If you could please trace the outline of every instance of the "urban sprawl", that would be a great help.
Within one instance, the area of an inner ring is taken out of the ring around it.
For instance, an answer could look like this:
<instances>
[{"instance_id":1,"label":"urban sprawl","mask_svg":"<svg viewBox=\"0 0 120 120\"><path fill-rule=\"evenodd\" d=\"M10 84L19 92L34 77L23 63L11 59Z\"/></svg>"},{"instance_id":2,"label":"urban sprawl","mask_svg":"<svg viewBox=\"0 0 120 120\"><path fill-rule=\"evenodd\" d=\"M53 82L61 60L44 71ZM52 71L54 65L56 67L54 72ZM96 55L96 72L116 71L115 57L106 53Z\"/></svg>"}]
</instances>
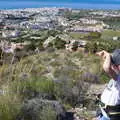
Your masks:
<instances>
[{"instance_id":1,"label":"urban sprawl","mask_svg":"<svg viewBox=\"0 0 120 120\"><path fill-rule=\"evenodd\" d=\"M36 45L34 50L39 52L41 48L40 47L42 46L44 49L48 47L51 42L56 39L62 39L65 43L65 49L72 51L73 46L76 42L79 48L84 48L87 43L87 41L85 37L86 36L90 33L101 33L106 30L112 30L115 28L111 24L107 24L107 22L103 22L107 19L108 20L114 18L119 19L120 17L120 13L119 11L115 11L93 10L76 10L65 8L28 8L24 9L4 10L0 10L0 39L1 37L0 46L2 51L6 53L10 53L14 54L14 53L16 49L22 50L25 46L33 44L35 42ZM114 40L118 40L120 36L113 36L112 39ZM83 37L82 35L77 38L73 37L76 36L73 34L83 34ZM119 30L119 29L118 25L115 29L115 30ZM40 44L41 46L39 47Z\"/></svg>"}]
</instances>

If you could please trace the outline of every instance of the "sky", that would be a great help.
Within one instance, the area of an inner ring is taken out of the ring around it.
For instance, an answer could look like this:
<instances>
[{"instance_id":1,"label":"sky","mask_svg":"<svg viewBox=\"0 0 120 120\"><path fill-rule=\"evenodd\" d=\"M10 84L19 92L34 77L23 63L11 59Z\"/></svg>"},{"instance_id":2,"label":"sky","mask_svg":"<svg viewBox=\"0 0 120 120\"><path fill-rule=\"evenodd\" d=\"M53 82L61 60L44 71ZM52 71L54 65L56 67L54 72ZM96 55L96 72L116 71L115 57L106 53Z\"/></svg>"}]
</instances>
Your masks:
<instances>
[{"instance_id":1,"label":"sky","mask_svg":"<svg viewBox=\"0 0 120 120\"><path fill-rule=\"evenodd\" d=\"M120 4L120 0L0 0L1 1L10 1L8 2L13 1L34 1L38 2L36 1L41 2L69 2L67 3L71 2L82 3L90 3L94 4L92 3L99 4Z\"/></svg>"},{"instance_id":2,"label":"sky","mask_svg":"<svg viewBox=\"0 0 120 120\"><path fill-rule=\"evenodd\" d=\"M10 9L25 8L32 8L47 7L60 7L75 8L83 8L87 9L85 8L92 9L120 9L120 0L0 0L0 9Z\"/></svg>"}]
</instances>

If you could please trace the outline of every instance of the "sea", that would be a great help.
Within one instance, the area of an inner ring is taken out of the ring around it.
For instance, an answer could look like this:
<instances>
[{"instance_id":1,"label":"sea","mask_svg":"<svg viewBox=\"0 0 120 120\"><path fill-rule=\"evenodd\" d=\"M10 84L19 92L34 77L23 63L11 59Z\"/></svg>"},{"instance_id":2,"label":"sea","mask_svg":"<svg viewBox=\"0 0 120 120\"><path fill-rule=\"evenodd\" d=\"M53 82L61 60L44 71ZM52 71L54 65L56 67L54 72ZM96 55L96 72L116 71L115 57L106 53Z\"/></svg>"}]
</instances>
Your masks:
<instances>
[{"instance_id":1,"label":"sea","mask_svg":"<svg viewBox=\"0 0 120 120\"><path fill-rule=\"evenodd\" d=\"M28 8L35 8L50 7L62 7L66 8L79 9L107 9L116 10L120 10L120 4L108 4L104 3L106 4L102 3L104 4L100 3L99 4L97 3L86 3L76 2L73 0L73 2L65 2L61 1L63 2L58 1L60 2L54 2L56 1L52 2L48 1L49 2L44 1L44 2L28 0L27 1L19 0L3 0L5 1L1 0L3 1L0 0L0 7L1 11L3 9L17 9L21 8L19 9Z\"/></svg>"}]
</instances>

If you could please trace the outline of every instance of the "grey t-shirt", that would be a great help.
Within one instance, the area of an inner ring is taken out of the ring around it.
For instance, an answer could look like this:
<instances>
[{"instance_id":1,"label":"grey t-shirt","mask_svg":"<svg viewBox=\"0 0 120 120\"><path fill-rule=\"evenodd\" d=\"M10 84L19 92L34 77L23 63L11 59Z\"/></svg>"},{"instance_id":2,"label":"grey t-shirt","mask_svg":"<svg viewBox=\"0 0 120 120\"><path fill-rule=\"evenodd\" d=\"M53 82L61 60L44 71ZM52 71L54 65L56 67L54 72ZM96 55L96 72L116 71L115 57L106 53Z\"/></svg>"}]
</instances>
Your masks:
<instances>
[{"instance_id":1,"label":"grey t-shirt","mask_svg":"<svg viewBox=\"0 0 120 120\"><path fill-rule=\"evenodd\" d=\"M117 78L117 80L115 80L111 79L106 87L103 92L101 96L101 100L104 104L108 105L112 105L112 106L120 104L120 75L118 75Z\"/></svg>"}]
</instances>

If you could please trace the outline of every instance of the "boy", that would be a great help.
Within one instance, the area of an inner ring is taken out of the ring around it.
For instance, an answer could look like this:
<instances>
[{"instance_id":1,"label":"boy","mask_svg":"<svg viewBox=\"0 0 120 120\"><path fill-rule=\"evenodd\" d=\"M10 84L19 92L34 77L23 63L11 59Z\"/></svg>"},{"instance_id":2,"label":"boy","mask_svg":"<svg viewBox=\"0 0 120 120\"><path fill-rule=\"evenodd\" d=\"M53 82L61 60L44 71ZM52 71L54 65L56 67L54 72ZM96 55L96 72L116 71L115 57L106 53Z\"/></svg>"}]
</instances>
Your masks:
<instances>
[{"instance_id":1,"label":"boy","mask_svg":"<svg viewBox=\"0 0 120 120\"><path fill-rule=\"evenodd\" d=\"M97 119L98 120L120 120L120 49L115 50L112 54L111 54L106 51L103 51L105 50L95 53L103 59L103 68L106 73L111 77L111 79L107 86L103 92L101 96L101 104L100 106L102 114L99 115Z\"/></svg>"}]
</instances>

